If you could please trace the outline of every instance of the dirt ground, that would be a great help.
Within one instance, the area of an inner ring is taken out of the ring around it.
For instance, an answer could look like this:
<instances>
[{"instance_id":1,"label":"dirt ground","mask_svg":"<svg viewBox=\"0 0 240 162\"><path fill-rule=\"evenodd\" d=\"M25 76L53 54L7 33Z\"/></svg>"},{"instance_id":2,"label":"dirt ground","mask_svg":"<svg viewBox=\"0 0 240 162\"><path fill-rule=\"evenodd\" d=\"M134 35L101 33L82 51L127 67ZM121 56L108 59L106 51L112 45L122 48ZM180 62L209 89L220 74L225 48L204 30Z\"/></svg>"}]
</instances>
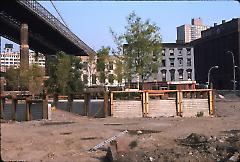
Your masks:
<instances>
[{"instance_id":1,"label":"dirt ground","mask_svg":"<svg viewBox=\"0 0 240 162\"><path fill-rule=\"evenodd\" d=\"M104 145L102 148L92 152L89 151L92 147L109 138L125 130L129 131L119 138L130 146L126 149L128 153L121 161L228 161L235 156L235 160L239 161L240 143L240 99L233 101L216 101L216 117L208 117L188 118L174 117L121 119L113 118L89 118L76 115L59 110L53 112L51 121L10 122L1 122L1 158L5 161L28 161L75 162L93 162L106 161L105 157L107 148L109 144Z\"/></svg>"}]
</instances>

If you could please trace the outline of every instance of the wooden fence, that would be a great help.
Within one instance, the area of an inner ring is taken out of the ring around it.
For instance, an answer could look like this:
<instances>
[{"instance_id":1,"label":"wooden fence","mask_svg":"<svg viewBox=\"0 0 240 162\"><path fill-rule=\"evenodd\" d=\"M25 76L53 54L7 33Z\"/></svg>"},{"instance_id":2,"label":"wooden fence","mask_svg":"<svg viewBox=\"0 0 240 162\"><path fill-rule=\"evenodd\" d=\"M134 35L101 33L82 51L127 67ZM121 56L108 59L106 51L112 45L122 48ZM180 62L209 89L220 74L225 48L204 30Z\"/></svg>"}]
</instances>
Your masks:
<instances>
[{"instance_id":1,"label":"wooden fence","mask_svg":"<svg viewBox=\"0 0 240 162\"><path fill-rule=\"evenodd\" d=\"M43 119L48 119L48 114L49 110L48 109L47 96L41 99L35 99L31 97L33 96L27 95L8 95L6 96L0 96L1 117L1 119L10 120L25 121Z\"/></svg>"},{"instance_id":2,"label":"wooden fence","mask_svg":"<svg viewBox=\"0 0 240 162\"><path fill-rule=\"evenodd\" d=\"M123 118L128 117L144 117L177 116L188 117L205 116L214 115L214 102L213 91L210 89L199 89L195 90L150 90L130 92L122 91L112 91L110 94L110 103L111 116Z\"/></svg>"},{"instance_id":3,"label":"wooden fence","mask_svg":"<svg viewBox=\"0 0 240 162\"><path fill-rule=\"evenodd\" d=\"M58 109L59 109L77 114L84 116L95 117L104 117L109 116L110 111L109 110L109 102L110 104L109 97L109 93L105 91L106 92L100 91L102 92L87 92L79 94L73 94L66 96L59 96L55 95L53 99L53 105Z\"/></svg>"}]
</instances>

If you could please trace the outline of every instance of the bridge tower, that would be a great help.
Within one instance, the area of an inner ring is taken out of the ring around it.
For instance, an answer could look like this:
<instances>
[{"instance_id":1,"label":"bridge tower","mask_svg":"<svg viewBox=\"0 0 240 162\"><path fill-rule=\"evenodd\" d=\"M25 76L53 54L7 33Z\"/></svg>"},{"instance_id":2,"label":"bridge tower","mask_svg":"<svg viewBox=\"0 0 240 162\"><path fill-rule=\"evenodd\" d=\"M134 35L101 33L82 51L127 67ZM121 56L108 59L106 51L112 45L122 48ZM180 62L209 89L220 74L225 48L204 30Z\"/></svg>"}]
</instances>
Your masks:
<instances>
[{"instance_id":1,"label":"bridge tower","mask_svg":"<svg viewBox=\"0 0 240 162\"><path fill-rule=\"evenodd\" d=\"M29 65L29 53L28 36L28 24L24 23L22 23L20 29L20 66L21 72L19 73L24 73L27 69L28 71Z\"/></svg>"}]
</instances>

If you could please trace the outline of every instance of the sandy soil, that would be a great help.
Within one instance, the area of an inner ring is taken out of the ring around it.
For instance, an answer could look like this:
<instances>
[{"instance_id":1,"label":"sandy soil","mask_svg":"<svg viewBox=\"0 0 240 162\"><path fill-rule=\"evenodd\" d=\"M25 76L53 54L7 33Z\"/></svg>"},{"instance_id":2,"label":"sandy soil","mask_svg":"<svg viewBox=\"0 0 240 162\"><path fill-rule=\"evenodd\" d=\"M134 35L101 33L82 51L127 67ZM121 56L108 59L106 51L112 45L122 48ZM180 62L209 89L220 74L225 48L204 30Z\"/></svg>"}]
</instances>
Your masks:
<instances>
[{"instance_id":1,"label":"sandy soil","mask_svg":"<svg viewBox=\"0 0 240 162\"><path fill-rule=\"evenodd\" d=\"M216 104L216 117L183 118L179 117L162 118L137 118L131 119L103 118L89 118L76 115L59 110L54 111L52 115L52 121L9 122L2 121L1 126L1 158L5 161L33 161L78 162L96 162L103 161L106 154L106 149L90 152L89 149L101 142L119 133L124 130L128 130L130 132L120 137L129 143L135 141L136 147L132 148L131 152L134 152L134 158L130 161L211 161L220 161L209 157L204 158L201 152L179 144L176 140L188 137L191 133L195 133L204 135L208 138L215 138L220 139L226 131L236 130L240 130L240 101L229 102L218 101ZM141 133L136 132L141 129ZM108 144L103 147L107 148ZM171 156L171 158L166 157Z\"/></svg>"}]
</instances>

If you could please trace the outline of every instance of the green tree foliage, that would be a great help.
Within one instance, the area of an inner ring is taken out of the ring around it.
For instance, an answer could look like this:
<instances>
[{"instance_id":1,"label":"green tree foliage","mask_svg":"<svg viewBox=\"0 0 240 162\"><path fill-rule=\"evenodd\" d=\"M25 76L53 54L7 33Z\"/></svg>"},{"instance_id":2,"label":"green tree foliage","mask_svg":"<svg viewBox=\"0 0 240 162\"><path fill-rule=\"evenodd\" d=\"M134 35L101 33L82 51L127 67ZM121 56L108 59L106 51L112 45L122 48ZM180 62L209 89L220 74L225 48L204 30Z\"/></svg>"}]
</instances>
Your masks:
<instances>
[{"instance_id":1,"label":"green tree foliage","mask_svg":"<svg viewBox=\"0 0 240 162\"><path fill-rule=\"evenodd\" d=\"M72 57L70 57L71 59L71 63L72 67L70 71L71 78L69 82L69 88L71 93L77 93L82 91L84 87L83 81L82 81L81 77L82 73L81 72L82 66L83 66L79 57L70 56Z\"/></svg>"},{"instance_id":2,"label":"green tree foliage","mask_svg":"<svg viewBox=\"0 0 240 162\"><path fill-rule=\"evenodd\" d=\"M118 50L114 54L119 54L123 56L124 68L124 77L131 81L134 74L139 75L142 81L147 80L152 74L157 72L159 65L160 67L161 55L161 48L162 50L161 41L161 37L159 31L160 29L154 23L150 23L150 20L144 21L133 12L127 18L127 24L125 27L126 31L121 35L117 35L111 30L112 35L115 42ZM123 42L125 44L123 47Z\"/></svg>"},{"instance_id":3,"label":"green tree foliage","mask_svg":"<svg viewBox=\"0 0 240 162\"><path fill-rule=\"evenodd\" d=\"M28 73L29 77L28 76L29 84L29 91L33 94L40 94L43 90L44 74L44 68L41 67L36 64L32 64L34 65L30 66Z\"/></svg>"},{"instance_id":4,"label":"green tree foliage","mask_svg":"<svg viewBox=\"0 0 240 162\"><path fill-rule=\"evenodd\" d=\"M49 64L50 74L49 78L45 83L47 87L49 93L56 93L64 95L72 93L76 93L82 91L84 86L81 77L81 73L80 69L82 68L82 64L80 58L73 56L67 55L63 52L59 52L56 57L49 60Z\"/></svg>"},{"instance_id":5,"label":"green tree foliage","mask_svg":"<svg viewBox=\"0 0 240 162\"><path fill-rule=\"evenodd\" d=\"M106 71L107 65L107 61L108 63L109 57L110 47L102 47L101 49L97 51L97 55L98 59L97 64L97 70L99 74L99 79L101 83L105 83L105 80L107 76Z\"/></svg>"},{"instance_id":6,"label":"green tree foliage","mask_svg":"<svg viewBox=\"0 0 240 162\"><path fill-rule=\"evenodd\" d=\"M115 73L115 79L119 82L117 83L122 83L123 75L123 63L121 59L119 58L117 58L115 64L114 75Z\"/></svg>"},{"instance_id":7,"label":"green tree foliage","mask_svg":"<svg viewBox=\"0 0 240 162\"><path fill-rule=\"evenodd\" d=\"M20 72L20 70L19 68L15 69L12 67L7 70L5 75L7 83L7 90L28 90L33 94L39 94L43 89L43 85L44 69L35 64L33 64L29 69L24 71L25 72Z\"/></svg>"},{"instance_id":8,"label":"green tree foliage","mask_svg":"<svg viewBox=\"0 0 240 162\"><path fill-rule=\"evenodd\" d=\"M8 69L7 70L5 74L6 84L6 90L16 90L20 89L20 80L19 69L15 69L12 67L11 67Z\"/></svg>"}]
</instances>

